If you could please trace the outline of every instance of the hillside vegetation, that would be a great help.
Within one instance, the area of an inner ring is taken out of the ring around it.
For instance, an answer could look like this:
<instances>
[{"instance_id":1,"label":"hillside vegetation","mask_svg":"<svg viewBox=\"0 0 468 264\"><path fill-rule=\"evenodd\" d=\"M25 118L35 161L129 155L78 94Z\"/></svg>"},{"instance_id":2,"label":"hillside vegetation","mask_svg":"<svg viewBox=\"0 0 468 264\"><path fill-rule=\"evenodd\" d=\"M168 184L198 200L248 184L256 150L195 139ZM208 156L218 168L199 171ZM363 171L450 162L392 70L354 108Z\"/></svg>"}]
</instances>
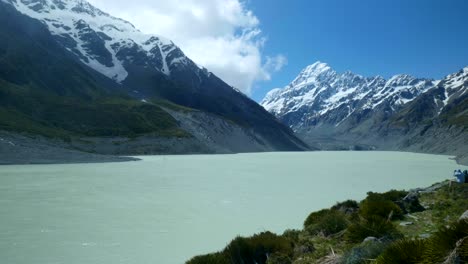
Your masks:
<instances>
[{"instance_id":1,"label":"hillside vegetation","mask_svg":"<svg viewBox=\"0 0 468 264\"><path fill-rule=\"evenodd\" d=\"M227 263L239 264L262 263L275 264L338 263L354 264L374 263L378 264L397 263L466 263L468 259L468 218L459 218L468 208L468 184L458 184L446 182L425 189L415 190L409 192L393 190L385 193L369 193L365 199L359 203L351 200L339 203L330 208L311 213L306 219L302 230L287 230L281 235L265 232L249 237L237 237L221 252L195 257L186 264L222 264Z\"/></svg>"},{"instance_id":2,"label":"hillside vegetation","mask_svg":"<svg viewBox=\"0 0 468 264\"><path fill-rule=\"evenodd\" d=\"M66 139L73 136L136 136L142 134L154 134L160 136L171 136L180 137L189 136L186 132L178 128L176 120L170 115L155 104L141 102L125 96L101 96L91 100L85 98L62 96L55 95L51 93L29 88L29 86L18 86L0 80L0 130L24 132L46 136Z\"/></svg>"}]
</instances>

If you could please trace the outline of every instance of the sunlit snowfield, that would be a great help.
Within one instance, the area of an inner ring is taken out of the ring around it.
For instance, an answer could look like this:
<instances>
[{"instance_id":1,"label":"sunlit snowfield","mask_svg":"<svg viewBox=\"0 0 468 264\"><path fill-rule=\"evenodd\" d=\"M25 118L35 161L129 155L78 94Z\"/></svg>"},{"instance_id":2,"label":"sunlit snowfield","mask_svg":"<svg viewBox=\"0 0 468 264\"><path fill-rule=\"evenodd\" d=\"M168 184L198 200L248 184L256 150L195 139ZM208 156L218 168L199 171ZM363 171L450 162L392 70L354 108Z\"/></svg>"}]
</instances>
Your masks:
<instances>
[{"instance_id":1,"label":"sunlit snowfield","mask_svg":"<svg viewBox=\"0 0 468 264\"><path fill-rule=\"evenodd\" d=\"M338 201L363 198L367 191L384 191L392 189L423 187L450 177L454 169L460 167L446 156L391 152L312 152L308 153L274 153L227 155L165 156L143 157L143 161L136 162L78 165L50 165L0 166L0 258L2 263L29 264L61 263L66 264L113 264L117 263L140 264L170 264L181 263L195 255L222 249L236 234L247 235L266 230L281 232L289 228L299 228L309 212L332 205Z\"/></svg>"}]
</instances>

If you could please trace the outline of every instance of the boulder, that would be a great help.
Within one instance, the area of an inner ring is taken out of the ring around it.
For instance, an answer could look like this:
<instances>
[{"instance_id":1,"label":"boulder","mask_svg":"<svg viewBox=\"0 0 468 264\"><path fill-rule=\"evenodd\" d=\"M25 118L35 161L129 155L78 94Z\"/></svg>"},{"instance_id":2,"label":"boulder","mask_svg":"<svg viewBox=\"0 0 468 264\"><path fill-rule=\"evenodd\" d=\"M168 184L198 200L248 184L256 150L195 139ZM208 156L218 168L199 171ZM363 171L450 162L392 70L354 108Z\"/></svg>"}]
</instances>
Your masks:
<instances>
[{"instance_id":1,"label":"boulder","mask_svg":"<svg viewBox=\"0 0 468 264\"><path fill-rule=\"evenodd\" d=\"M418 192L414 191L410 191L401 201L394 202L406 213L412 213L424 211L426 209L420 204L419 200L419 196Z\"/></svg>"},{"instance_id":2,"label":"boulder","mask_svg":"<svg viewBox=\"0 0 468 264\"><path fill-rule=\"evenodd\" d=\"M375 242L379 240L375 237L368 237L364 239L363 242L371 242L369 241Z\"/></svg>"}]
</instances>

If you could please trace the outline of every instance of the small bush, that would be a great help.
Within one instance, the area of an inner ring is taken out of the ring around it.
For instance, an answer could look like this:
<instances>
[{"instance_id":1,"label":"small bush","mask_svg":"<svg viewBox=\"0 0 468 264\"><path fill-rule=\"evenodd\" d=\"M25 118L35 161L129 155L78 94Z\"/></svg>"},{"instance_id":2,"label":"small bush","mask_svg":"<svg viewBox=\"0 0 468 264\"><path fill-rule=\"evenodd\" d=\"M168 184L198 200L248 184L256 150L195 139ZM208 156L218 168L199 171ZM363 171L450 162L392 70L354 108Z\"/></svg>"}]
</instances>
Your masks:
<instances>
[{"instance_id":1,"label":"small bush","mask_svg":"<svg viewBox=\"0 0 468 264\"><path fill-rule=\"evenodd\" d=\"M433 234L429 240L424 256L425 260L432 260L437 263L445 261L447 257L457 246L457 242L461 241L465 238L460 246L460 257L468 260L468 255L463 255L468 252L468 220L463 220L453 224L448 227L441 227L437 232Z\"/></svg>"},{"instance_id":2,"label":"small bush","mask_svg":"<svg viewBox=\"0 0 468 264\"><path fill-rule=\"evenodd\" d=\"M370 193L366 199L361 202L359 213L362 217L367 218L371 217L376 216L383 218L388 218L391 214L393 220L398 219L402 219L404 214L402 210L395 202L391 200L386 198L385 195ZM396 195L392 195L391 198Z\"/></svg>"},{"instance_id":3,"label":"small bush","mask_svg":"<svg viewBox=\"0 0 468 264\"><path fill-rule=\"evenodd\" d=\"M348 214L356 212L359 208L359 203L353 200L346 200L348 201L341 202L334 205L331 209L334 210L340 211L344 213Z\"/></svg>"},{"instance_id":4,"label":"small bush","mask_svg":"<svg viewBox=\"0 0 468 264\"><path fill-rule=\"evenodd\" d=\"M226 256L220 253L216 253L212 254L209 254L201 256L197 256L186 262L186 264L230 264L229 258L228 260L226 257Z\"/></svg>"},{"instance_id":5,"label":"small bush","mask_svg":"<svg viewBox=\"0 0 468 264\"><path fill-rule=\"evenodd\" d=\"M293 243L287 238L268 232L264 232L248 238L238 237L231 241L227 247L221 252L195 257L188 261L187 264L266 264L269 257L273 255L275 262L270 262L268 263L289 264L292 262L284 262L284 261L293 257Z\"/></svg>"},{"instance_id":6,"label":"small bush","mask_svg":"<svg viewBox=\"0 0 468 264\"><path fill-rule=\"evenodd\" d=\"M269 232L263 232L252 237L246 238L239 237L233 240L226 248L223 252L231 261L234 264L265 264L269 255L272 254L280 254L286 256L293 256L293 243L288 239Z\"/></svg>"},{"instance_id":7,"label":"small bush","mask_svg":"<svg viewBox=\"0 0 468 264\"><path fill-rule=\"evenodd\" d=\"M403 239L397 241L393 243L385 250L383 254L378 257L376 263L379 264L395 264L393 263L406 264L420 263L423 259L423 254L426 249L426 241L419 239Z\"/></svg>"},{"instance_id":8,"label":"small bush","mask_svg":"<svg viewBox=\"0 0 468 264\"><path fill-rule=\"evenodd\" d=\"M372 216L368 218L352 224L346 229L345 237L349 242L356 243L362 242L365 238L370 237L382 238L383 237L390 239L400 238L402 235L396 228L394 224L386 219L376 216Z\"/></svg>"},{"instance_id":9,"label":"small bush","mask_svg":"<svg viewBox=\"0 0 468 264\"><path fill-rule=\"evenodd\" d=\"M306 228L311 225L314 224L318 223L321 219L331 211L330 209L323 209L321 210L316 212L312 212L306 219L304 223L304 228Z\"/></svg>"},{"instance_id":10,"label":"small bush","mask_svg":"<svg viewBox=\"0 0 468 264\"><path fill-rule=\"evenodd\" d=\"M408 193L407 191L391 190L389 191L384 193L380 193L368 192L367 195L368 195L367 199L378 200L388 200L394 202L396 202L404 198Z\"/></svg>"},{"instance_id":11,"label":"small bush","mask_svg":"<svg viewBox=\"0 0 468 264\"><path fill-rule=\"evenodd\" d=\"M301 231L298 230L288 229L284 231L282 236L289 239L293 242L298 242Z\"/></svg>"},{"instance_id":12,"label":"small bush","mask_svg":"<svg viewBox=\"0 0 468 264\"><path fill-rule=\"evenodd\" d=\"M269 254L266 264L291 264L292 262L292 260L290 256L279 253L274 253L270 255Z\"/></svg>"},{"instance_id":13,"label":"small bush","mask_svg":"<svg viewBox=\"0 0 468 264\"><path fill-rule=\"evenodd\" d=\"M323 233L326 236L332 235L337 233L347 228L349 222L346 217L346 215L342 212L334 210L330 210L319 219L315 220L313 224L309 225L306 229L310 234L315 235L319 233Z\"/></svg>"},{"instance_id":14,"label":"small bush","mask_svg":"<svg viewBox=\"0 0 468 264\"><path fill-rule=\"evenodd\" d=\"M361 216L367 219L375 216L386 219L391 215L391 219L394 220L398 219L402 219L404 214L400 207L393 202L386 200L366 200L362 202L359 213Z\"/></svg>"}]
</instances>

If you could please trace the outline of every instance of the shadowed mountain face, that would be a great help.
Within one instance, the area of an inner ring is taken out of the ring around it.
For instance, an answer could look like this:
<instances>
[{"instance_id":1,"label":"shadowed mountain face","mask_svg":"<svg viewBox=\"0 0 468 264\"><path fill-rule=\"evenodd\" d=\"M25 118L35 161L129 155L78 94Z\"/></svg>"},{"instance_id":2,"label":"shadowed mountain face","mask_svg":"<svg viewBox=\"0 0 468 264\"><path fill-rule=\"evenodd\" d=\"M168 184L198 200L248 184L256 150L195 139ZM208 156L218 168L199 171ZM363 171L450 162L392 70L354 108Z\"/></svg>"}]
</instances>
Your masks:
<instances>
[{"instance_id":1,"label":"shadowed mountain face","mask_svg":"<svg viewBox=\"0 0 468 264\"><path fill-rule=\"evenodd\" d=\"M229 153L230 148L223 148L223 139L228 142L232 136L228 130L219 129L220 134L212 135L209 124L201 124L200 130L188 129L184 122L197 116L199 122L210 120L219 124L225 122L239 129L242 136L237 137L236 151L242 151L242 145L246 143L245 151L280 150L301 150L308 147L294 136L291 130L279 122L259 105L203 68L198 67L171 41L159 36L143 34L128 22L111 16L84 1L72 0L1 0L0 5L0 37L0 91L2 104L0 108L0 129L36 133L48 136L138 136L150 134L154 136L195 138L203 144L213 144L206 138L208 134L219 139L216 143L216 149L222 148ZM188 113L198 113L187 118ZM249 141L243 141L241 137L247 137ZM211 145L204 149L213 149Z\"/></svg>"},{"instance_id":2,"label":"shadowed mountain face","mask_svg":"<svg viewBox=\"0 0 468 264\"><path fill-rule=\"evenodd\" d=\"M267 94L261 104L269 111L274 114L284 123L289 126L311 144L316 144L323 148L335 149L362 148L401 149L442 153L461 154L465 151L468 140L467 128L468 124L467 100L468 96L468 67L439 81L417 78L407 75L397 75L387 80L381 77L364 77L350 72L338 73L325 63L317 62L305 68L294 81L283 89L276 89Z\"/></svg>"}]
</instances>

